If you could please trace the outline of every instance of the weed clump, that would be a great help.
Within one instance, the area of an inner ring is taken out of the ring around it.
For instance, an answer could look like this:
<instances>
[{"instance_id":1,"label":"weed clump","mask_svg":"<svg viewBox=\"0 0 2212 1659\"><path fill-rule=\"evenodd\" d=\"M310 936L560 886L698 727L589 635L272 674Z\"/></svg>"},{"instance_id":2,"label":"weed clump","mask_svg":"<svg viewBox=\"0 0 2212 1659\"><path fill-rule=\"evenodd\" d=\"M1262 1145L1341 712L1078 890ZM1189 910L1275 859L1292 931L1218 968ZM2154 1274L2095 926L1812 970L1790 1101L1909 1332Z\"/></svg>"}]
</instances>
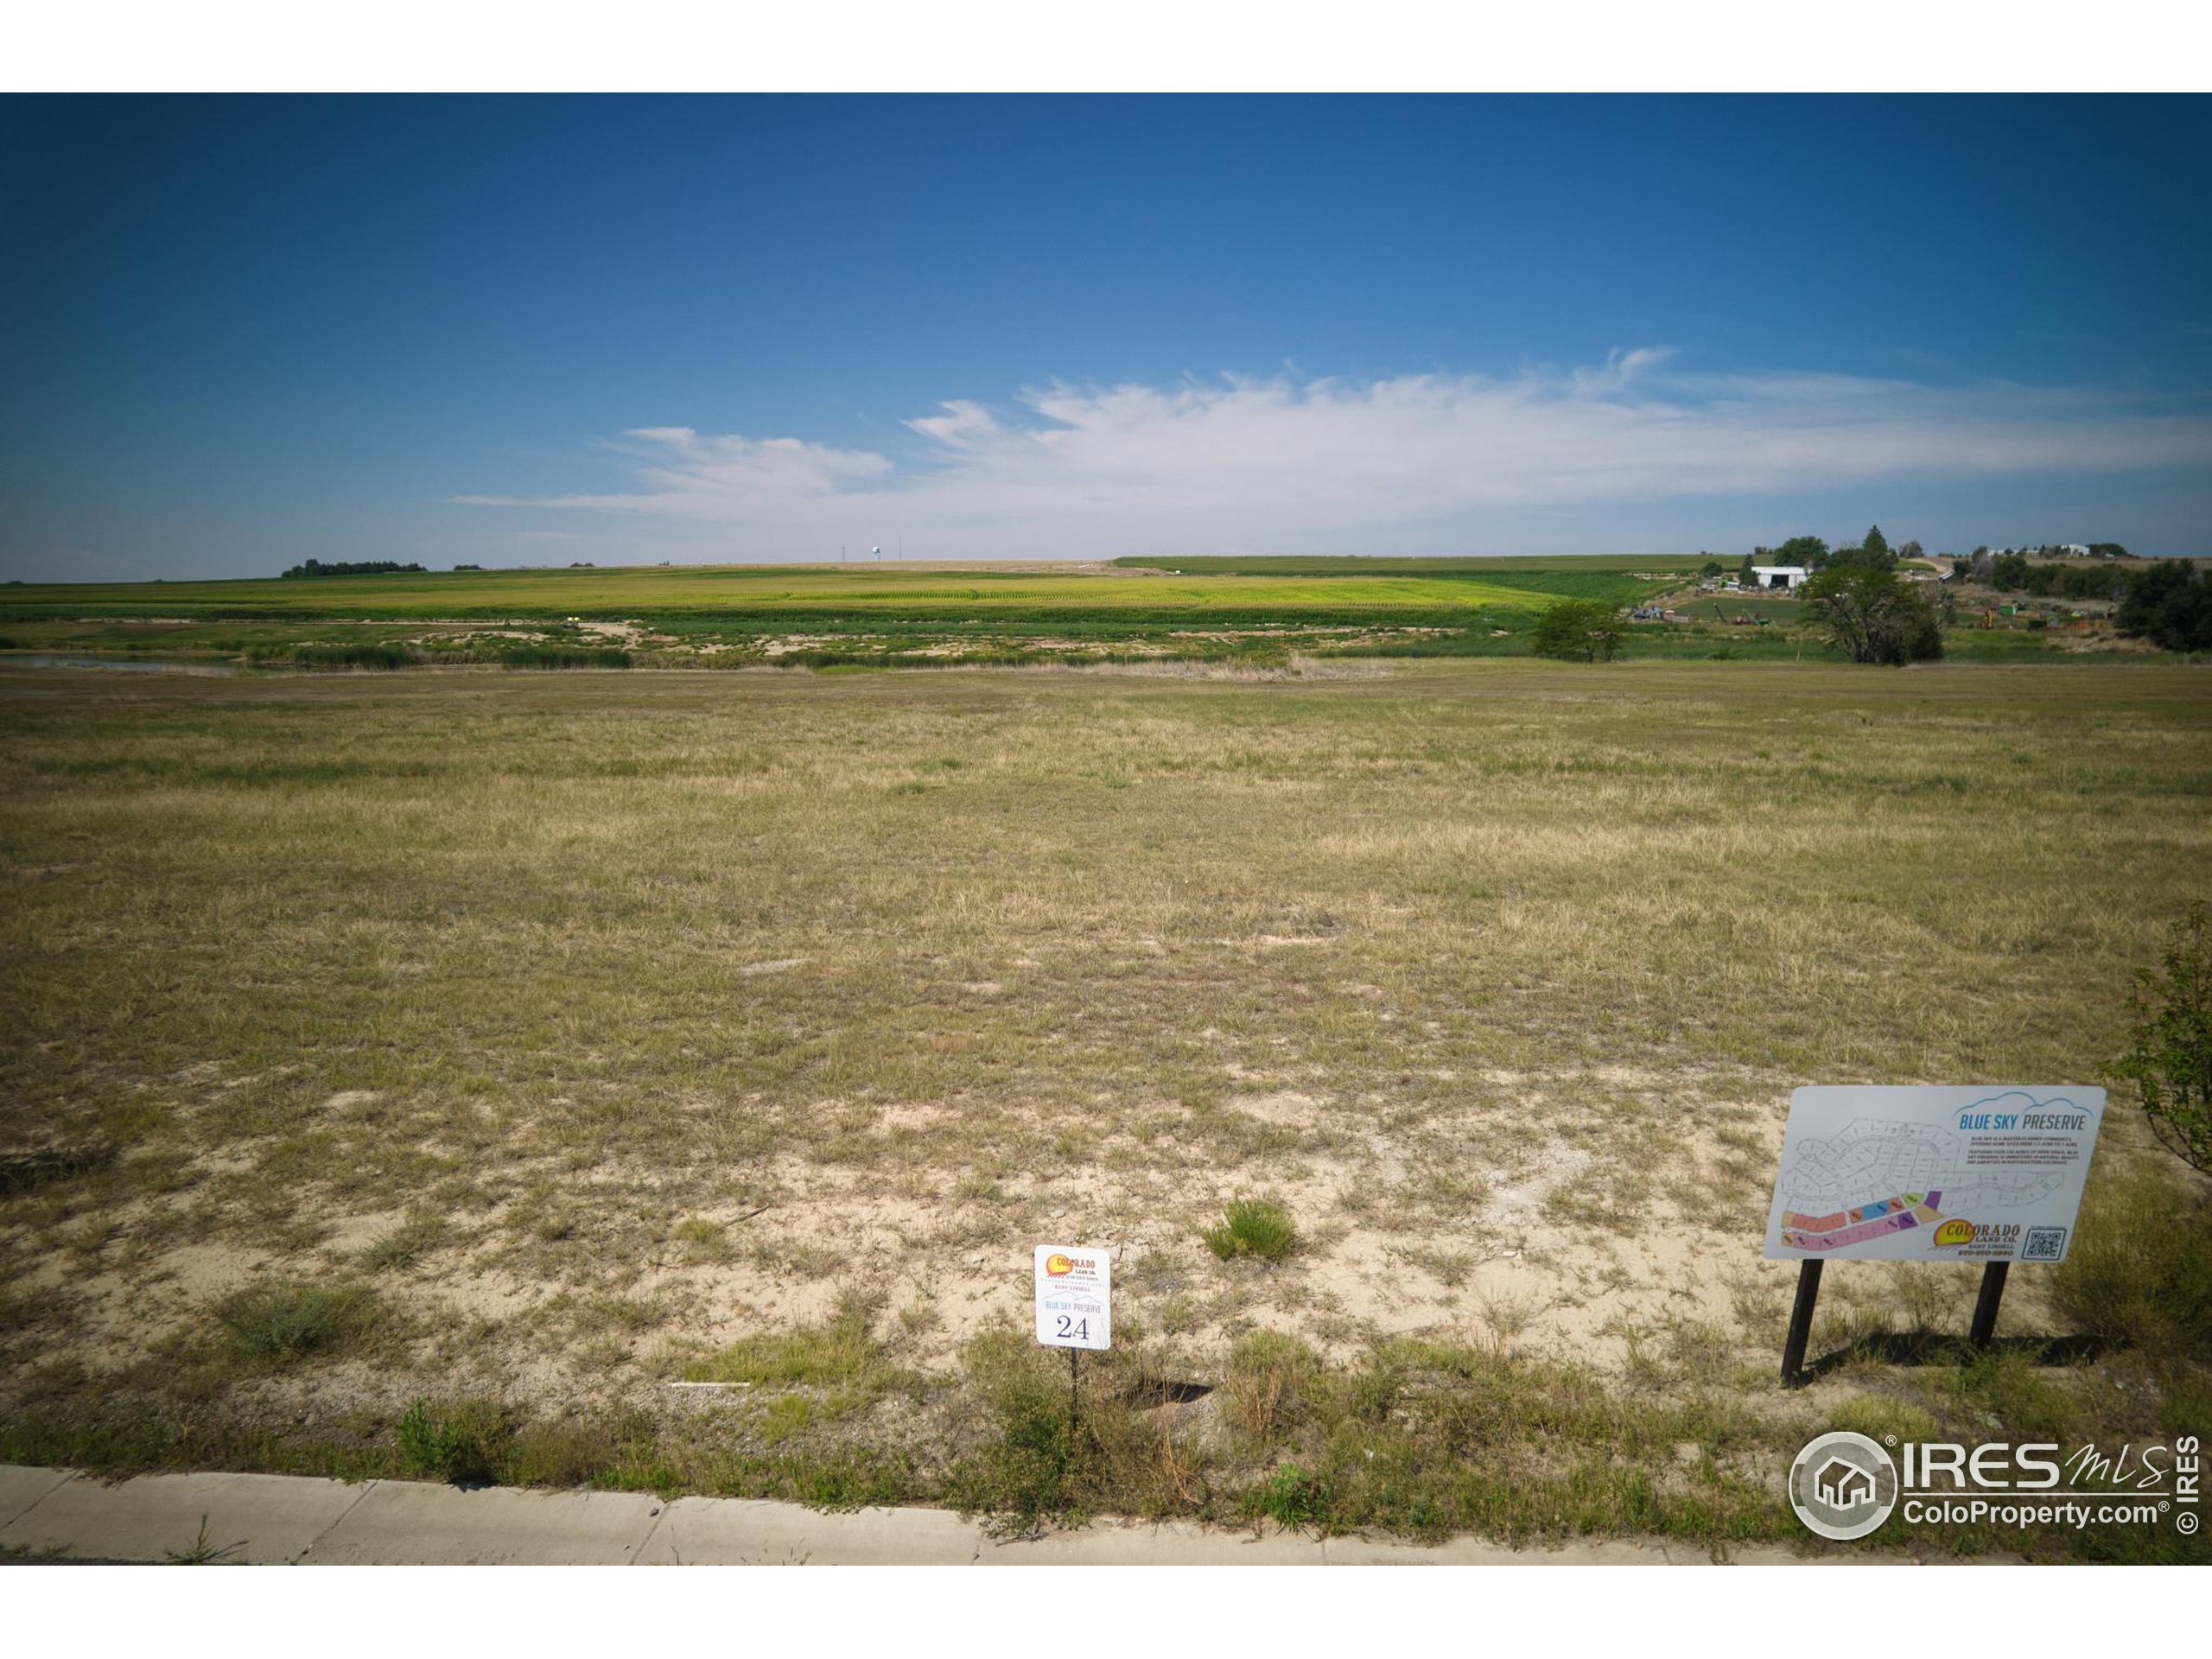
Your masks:
<instances>
[{"instance_id":1,"label":"weed clump","mask_svg":"<svg viewBox=\"0 0 2212 1659\"><path fill-rule=\"evenodd\" d=\"M361 1333L373 1319L376 1306L372 1293L359 1286L316 1286L285 1281L255 1287L229 1298L218 1311L227 1342L232 1351L247 1359L281 1363L340 1348Z\"/></svg>"},{"instance_id":2,"label":"weed clump","mask_svg":"<svg viewBox=\"0 0 2212 1659\"><path fill-rule=\"evenodd\" d=\"M1239 1508L1248 1518L1268 1518L1287 1530L1296 1530L1320 1524L1327 1512L1330 1495L1325 1478L1291 1463L1283 1465L1240 1495Z\"/></svg>"},{"instance_id":3,"label":"weed clump","mask_svg":"<svg viewBox=\"0 0 2212 1659\"><path fill-rule=\"evenodd\" d=\"M1224 1398L1229 1416L1243 1435L1255 1445L1266 1446L1294 1425L1302 1415L1322 1371L1319 1358L1304 1343L1280 1332L1262 1331L1240 1338L1231 1350Z\"/></svg>"},{"instance_id":4,"label":"weed clump","mask_svg":"<svg viewBox=\"0 0 2212 1659\"><path fill-rule=\"evenodd\" d=\"M1296 1243L1294 1227L1287 1211L1280 1205L1263 1199L1240 1199L1228 1205L1223 1223L1207 1230L1203 1236L1206 1246L1217 1257L1224 1261L1249 1255L1274 1263L1283 1261L1292 1253Z\"/></svg>"},{"instance_id":5,"label":"weed clump","mask_svg":"<svg viewBox=\"0 0 2212 1659\"><path fill-rule=\"evenodd\" d=\"M402 1456L412 1470L457 1485L488 1485L496 1480L514 1432L504 1406L496 1401L476 1399L443 1406L419 1397L397 1422L397 1436Z\"/></svg>"},{"instance_id":6,"label":"weed clump","mask_svg":"<svg viewBox=\"0 0 2212 1659\"><path fill-rule=\"evenodd\" d=\"M947 1482L947 1500L963 1513L991 1516L995 1530L1010 1535L1031 1535L1050 1523L1077 1525L1089 1516L1084 1492L1094 1459L1094 1441L1079 1433L1066 1379L1040 1349L1019 1332L985 1332L970 1344L966 1358L969 1377L982 1396L990 1432L982 1446L957 1464Z\"/></svg>"}]
</instances>

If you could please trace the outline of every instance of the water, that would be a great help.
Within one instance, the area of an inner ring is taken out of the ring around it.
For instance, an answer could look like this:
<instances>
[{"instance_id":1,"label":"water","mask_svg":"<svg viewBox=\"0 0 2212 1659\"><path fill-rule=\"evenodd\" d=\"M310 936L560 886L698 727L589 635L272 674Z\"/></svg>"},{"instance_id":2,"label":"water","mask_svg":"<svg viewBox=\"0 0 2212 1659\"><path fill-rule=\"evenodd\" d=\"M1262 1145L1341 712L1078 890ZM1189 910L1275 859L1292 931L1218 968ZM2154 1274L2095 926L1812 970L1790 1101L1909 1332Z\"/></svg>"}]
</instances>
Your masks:
<instances>
[{"instance_id":1,"label":"water","mask_svg":"<svg viewBox=\"0 0 2212 1659\"><path fill-rule=\"evenodd\" d=\"M238 665L226 663L140 658L111 658L7 652L0 653L0 668L13 666L74 669L106 670L130 672L165 672L199 675L234 675L246 671Z\"/></svg>"}]
</instances>

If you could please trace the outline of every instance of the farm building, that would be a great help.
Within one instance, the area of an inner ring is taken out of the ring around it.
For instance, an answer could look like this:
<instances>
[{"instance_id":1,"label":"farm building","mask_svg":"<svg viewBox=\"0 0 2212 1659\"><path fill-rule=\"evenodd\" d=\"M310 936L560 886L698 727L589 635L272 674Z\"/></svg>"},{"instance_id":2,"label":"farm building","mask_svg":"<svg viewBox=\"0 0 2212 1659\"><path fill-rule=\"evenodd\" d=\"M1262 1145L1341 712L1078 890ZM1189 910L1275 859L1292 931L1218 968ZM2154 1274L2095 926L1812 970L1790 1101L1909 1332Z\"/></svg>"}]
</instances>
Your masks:
<instances>
[{"instance_id":1,"label":"farm building","mask_svg":"<svg viewBox=\"0 0 2212 1659\"><path fill-rule=\"evenodd\" d=\"M1789 565L1755 565L1751 566L1755 586L1764 588L1789 589L1800 585L1808 578L1809 571L1807 567Z\"/></svg>"}]
</instances>

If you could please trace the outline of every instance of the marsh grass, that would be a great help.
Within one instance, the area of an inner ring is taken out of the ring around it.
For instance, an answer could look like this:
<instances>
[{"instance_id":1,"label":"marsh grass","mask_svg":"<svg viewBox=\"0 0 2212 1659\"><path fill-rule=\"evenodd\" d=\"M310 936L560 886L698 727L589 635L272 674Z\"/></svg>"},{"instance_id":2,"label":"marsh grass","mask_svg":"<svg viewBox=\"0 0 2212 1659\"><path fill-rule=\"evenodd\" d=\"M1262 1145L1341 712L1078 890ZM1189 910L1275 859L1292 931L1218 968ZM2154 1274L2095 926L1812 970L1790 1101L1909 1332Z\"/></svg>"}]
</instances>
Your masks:
<instances>
[{"instance_id":1,"label":"marsh grass","mask_svg":"<svg viewBox=\"0 0 2212 1659\"><path fill-rule=\"evenodd\" d=\"M396 670L410 667L416 658L404 645L389 643L350 643L325 645L304 644L255 653L262 661L278 657L298 666L325 668L358 668Z\"/></svg>"},{"instance_id":2,"label":"marsh grass","mask_svg":"<svg viewBox=\"0 0 2212 1659\"><path fill-rule=\"evenodd\" d=\"M500 666L510 669L626 669L632 666L632 652L619 647L563 646L548 645L516 646L500 650L496 656Z\"/></svg>"}]
</instances>

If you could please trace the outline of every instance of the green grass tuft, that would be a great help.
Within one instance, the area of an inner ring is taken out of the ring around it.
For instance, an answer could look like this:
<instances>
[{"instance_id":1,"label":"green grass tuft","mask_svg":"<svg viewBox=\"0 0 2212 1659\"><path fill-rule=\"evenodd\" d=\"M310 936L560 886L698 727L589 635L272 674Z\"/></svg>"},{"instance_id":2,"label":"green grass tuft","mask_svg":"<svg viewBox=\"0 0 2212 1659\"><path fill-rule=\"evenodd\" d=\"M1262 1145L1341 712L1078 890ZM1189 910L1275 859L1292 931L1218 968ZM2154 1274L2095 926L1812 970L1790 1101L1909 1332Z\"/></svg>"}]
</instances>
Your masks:
<instances>
[{"instance_id":1,"label":"green grass tuft","mask_svg":"<svg viewBox=\"0 0 2212 1659\"><path fill-rule=\"evenodd\" d=\"M1275 1263L1286 1260L1295 1248L1296 1239L1290 1217L1280 1205L1263 1199L1240 1199L1228 1205L1224 1222L1204 1234L1204 1243L1217 1257L1225 1261L1249 1255Z\"/></svg>"},{"instance_id":2,"label":"green grass tuft","mask_svg":"<svg viewBox=\"0 0 2212 1659\"><path fill-rule=\"evenodd\" d=\"M459 1485L488 1485L499 1478L513 1433L505 1408L497 1401L474 1398L447 1406L418 1397L396 1426L400 1452L412 1470Z\"/></svg>"},{"instance_id":3,"label":"green grass tuft","mask_svg":"<svg viewBox=\"0 0 2212 1659\"><path fill-rule=\"evenodd\" d=\"M286 1281L255 1287L231 1297L218 1312L230 1349L245 1358L281 1363L340 1349L366 1330L375 1316L375 1299L366 1288L356 1286L317 1286Z\"/></svg>"}]
</instances>

